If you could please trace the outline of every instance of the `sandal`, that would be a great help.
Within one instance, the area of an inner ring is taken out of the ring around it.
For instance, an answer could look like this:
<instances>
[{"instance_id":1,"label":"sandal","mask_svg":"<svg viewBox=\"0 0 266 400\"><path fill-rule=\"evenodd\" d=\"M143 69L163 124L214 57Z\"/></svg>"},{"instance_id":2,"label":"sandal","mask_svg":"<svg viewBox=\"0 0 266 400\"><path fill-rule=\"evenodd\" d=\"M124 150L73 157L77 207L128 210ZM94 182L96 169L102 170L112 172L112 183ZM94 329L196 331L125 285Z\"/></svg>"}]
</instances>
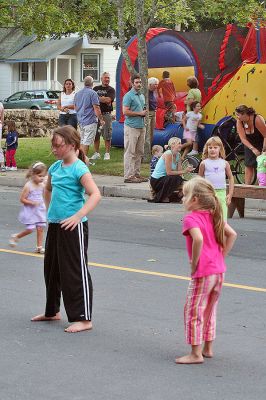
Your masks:
<instances>
[{"instance_id":1,"label":"sandal","mask_svg":"<svg viewBox=\"0 0 266 400\"><path fill-rule=\"evenodd\" d=\"M40 254L44 254L45 253L45 249L41 246L37 246L39 247L36 247L35 252Z\"/></svg>"},{"instance_id":2,"label":"sandal","mask_svg":"<svg viewBox=\"0 0 266 400\"><path fill-rule=\"evenodd\" d=\"M17 239L17 234L12 234L10 237L9 241L9 245L12 247L16 247L17 245L18 237Z\"/></svg>"}]
</instances>

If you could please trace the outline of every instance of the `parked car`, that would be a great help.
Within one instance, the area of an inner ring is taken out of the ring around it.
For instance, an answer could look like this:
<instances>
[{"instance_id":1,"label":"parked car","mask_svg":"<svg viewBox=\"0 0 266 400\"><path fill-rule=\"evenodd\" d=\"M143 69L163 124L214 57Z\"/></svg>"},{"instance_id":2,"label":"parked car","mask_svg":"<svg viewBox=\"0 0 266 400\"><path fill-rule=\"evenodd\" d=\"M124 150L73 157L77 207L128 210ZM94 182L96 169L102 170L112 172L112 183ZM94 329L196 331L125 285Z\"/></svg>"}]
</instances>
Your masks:
<instances>
[{"instance_id":1,"label":"parked car","mask_svg":"<svg viewBox=\"0 0 266 400\"><path fill-rule=\"evenodd\" d=\"M61 91L52 90L48 90L42 89L44 90L33 90L23 91L17 92L5 99L2 102L5 109L22 109L43 110L51 110L57 108L57 101L60 95Z\"/></svg>"}]
</instances>

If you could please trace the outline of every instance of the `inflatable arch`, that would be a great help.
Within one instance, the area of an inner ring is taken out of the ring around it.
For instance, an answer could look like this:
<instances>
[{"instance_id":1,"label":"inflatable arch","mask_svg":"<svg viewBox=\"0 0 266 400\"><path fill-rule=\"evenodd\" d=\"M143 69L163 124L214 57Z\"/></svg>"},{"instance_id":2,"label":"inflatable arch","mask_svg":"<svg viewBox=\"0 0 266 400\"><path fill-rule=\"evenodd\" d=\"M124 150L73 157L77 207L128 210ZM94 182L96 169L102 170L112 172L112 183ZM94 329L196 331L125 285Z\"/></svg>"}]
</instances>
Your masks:
<instances>
[{"instance_id":1,"label":"inflatable arch","mask_svg":"<svg viewBox=\"0 0 266 400\"><path fill-rule=\"evenodd\" d=\"M210 32L178 32L163 28L155 28L148 31L146 38L147 43L149 76L153 76L161 79L163 70L170 71L170 78L174 81L178 96L182 102L187 91L186 81L188 76L193 75L197 76L202 94L203 112L203 121L205 128L201 135L201 145L205 142L215 127L227 118L232 116L236 107L240 104L251 106L266 119L266 111L265 107L266 97L266 25L259 22L244 29L231 24ZM130 75L126 67L124 59L121 55L117 65L116 82L116 120L113 124L113 134L112 145L123 147L123 128L122 101L124 94L128 91ZM183 128L178 124L167 125L165 130L154 129L154 144L164 144L173 136L182 137ZM138 71L137 48L137 38L133 37L128 43L128 52L133 64Z\"/></svg>"},{"instance_id":2,"label":"inflatable arch","mask_svg":"<svg viewBox=\"0 0 266 400\"><path fill-rule=\"evenodd\" d=\"M176 31L170 30L163 28L155 28L149 30L146 39L147 43L148 59L149 77L153 76L161 80L163 71L166 70L170 72L171 79L174 83L178 93L181 98L186 94L187 90L186 80L188 76L195 75L202 81L200 74L200 69L196 54L186 41L180 37ZM113 124L113 128L112 145L117 146L123 146L123 128L122 101L123 97L129 88L130 75L127 69L123 56L121 55L117 65L116 80L116 120ZM166 129L162 130L155 129L154 136L154 143L163 145L173 136L177 136L180 129L180 125L174 124L169 124ZM137 48L137 38L133 37L128 43L128 52L133 65L138 71Z\"/></svg>"}]
</instances>

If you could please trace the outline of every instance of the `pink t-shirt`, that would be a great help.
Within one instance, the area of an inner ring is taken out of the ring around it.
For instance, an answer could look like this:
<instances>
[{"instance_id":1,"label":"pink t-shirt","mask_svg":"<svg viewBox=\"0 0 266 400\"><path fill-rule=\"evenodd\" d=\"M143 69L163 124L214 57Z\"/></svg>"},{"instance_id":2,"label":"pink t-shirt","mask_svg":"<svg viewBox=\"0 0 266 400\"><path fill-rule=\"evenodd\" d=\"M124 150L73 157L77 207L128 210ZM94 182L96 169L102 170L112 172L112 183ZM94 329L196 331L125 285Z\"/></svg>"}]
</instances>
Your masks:
<instances>
[{"instance_id":1,"label":"pink t-shirt","mask_svg":"<svg viewBox=\"0 0 266 400\"><path fill-rule=\"evenodd\" d=\"M198 211L193 211L185 216L183 222L183 233L186 237L186 241L188 254L190 259L192 255L192 238L189 233L190 228L200 228L203 238L203 244L202 249L196 271L192 276L192 278L197 278L210 275L222 273L226 271L226 267L222 250L216 240L213 225L213 219L212 215L209 211L201 210L196 210Z\"/></svg>"}]
</instances>

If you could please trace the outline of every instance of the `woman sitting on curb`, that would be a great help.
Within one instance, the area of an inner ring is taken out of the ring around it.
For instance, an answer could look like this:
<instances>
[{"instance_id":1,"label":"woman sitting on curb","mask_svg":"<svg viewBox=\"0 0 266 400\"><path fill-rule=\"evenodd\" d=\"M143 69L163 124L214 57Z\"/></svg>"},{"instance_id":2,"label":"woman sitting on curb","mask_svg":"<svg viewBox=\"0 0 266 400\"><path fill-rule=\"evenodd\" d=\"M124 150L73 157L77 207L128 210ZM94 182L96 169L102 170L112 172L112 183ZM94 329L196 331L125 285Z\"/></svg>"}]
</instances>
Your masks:
<instances>
[{"instance_id":1,"label":"woman sitting on curb","mask_svg":"<svg viewBox=\"0 0 266 400\"><path fill-rule=\"evenodd\" d=\"M181 145L181 141L178 137L174 137L169 140L168 145L170 149L165 152L160 158L157 163L154 171L151 176L150 183L154 194L154 198L150 201L159 203L162 202L170 202L174 192L178 190L183 181L182 175L193 170L193 167L189 166L184 170L182 170L180 153Z\"/></svg>"}]
</instances>

